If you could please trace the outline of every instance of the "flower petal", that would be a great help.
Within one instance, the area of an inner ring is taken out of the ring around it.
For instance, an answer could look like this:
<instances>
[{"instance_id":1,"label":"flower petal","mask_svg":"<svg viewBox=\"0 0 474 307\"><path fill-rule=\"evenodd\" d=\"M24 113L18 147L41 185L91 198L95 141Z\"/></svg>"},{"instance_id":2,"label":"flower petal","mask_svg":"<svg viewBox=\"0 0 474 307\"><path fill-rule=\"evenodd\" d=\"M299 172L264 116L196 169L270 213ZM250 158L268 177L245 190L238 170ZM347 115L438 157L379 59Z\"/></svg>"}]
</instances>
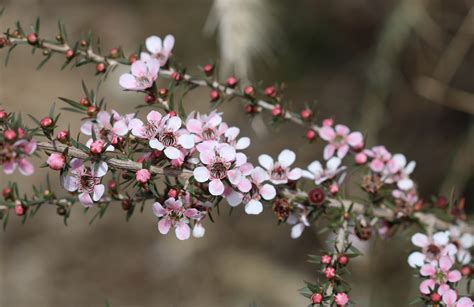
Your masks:
<instances>
[{"instance_id":1,"label":"flower petal","mask_svg":"<svg viewBox=\"0 0 474 307\"><path fill-rule=\"evenodd\" d=\"M224 190L224 186L221 180L217 179L213 179L209 184L209 191L212 195L217 196L219 196L223 194Z\"/></svg>"},{"instance_id":2,"label":"flower petal","mask_svg":"<svg viewBox=\"0 0 474 307\"><path fill-rule=\"evenodd\" d=\"M205 167L201 166L194 169L193 174L196 181L201 182L206 182L209 178L209 174L210 176L209 170Z\"/></svg>"},{"instance_id":3,"label":"flower petal","mask_svg":"<svg viewBox=\"0 0 474 307\"><path fill-rule=\"evenodd\" d=\"M99 184L94 187L93 198L94 201L99 201L103 195L105 191L105 186L103 184Z\"/></svg>"},{"instance_id":4,"label":"flower petal","mask_svg":"<svg viewBox=\"0 0 474 307\"><path fill-rule=\"evenodd\" d=\"M154 54L160 53L162 50L163 46L161 38L157 36L151 36L147 38L145 43L146 45L147 50L151 53Z\"/></svg>"},{"instance_id":5,"label":"flower petal","mask_svg":"<svg viewBox=\"0 0 474 307\"><path fill-rule=\"evenodd\" d=\"M286 149L279 154L278 159L278 160L283 167L288 167L293 164L296 158L296 156L294 152L290 150Z\"/></svg>"},{"instance_id":6,"label":"flower petal","mask_svg":"<svg viewBox=\"0 0 474 307\"><path fill-rule=\"evenodd\" d=\"M158 229L160 233L165 235L166 234L169 232L172 223L170 219L166 218L164 218L158 222Z\"/></svg>"},{"instance_id":7,"label":"flower petal","mask_svg":"<svg viewBox=\"0 0 474 307\"><path fill-rule=\"evenodd\" d=\"M263 212L263 206L261 202L256 200L252 199L245 205L245 212L250 215L257 215Z\"/></svg>"},{"instance_id":8,"label":"flower petal","mask_svg":"<svg viewBox=\"0 0 474 307\"><path fill-rule=\"evenodd\" d=\"M259 164L267 170L271 170L273 168L274 162L272 158L268 155L267 154L263 154L258 157Z\"/></svg>"},{"instance_id":9,"label":"flower petal","mask_svg":"<svg viewBox=\"0 0 474 307\"><path fill-rule=\"evenodd\" d=\"M175 230L176 237L180 240L185 240L189 239L191 233L190 228L186 222L180 221L180 223L179 221Z\"/></svg>"}]
</instances>

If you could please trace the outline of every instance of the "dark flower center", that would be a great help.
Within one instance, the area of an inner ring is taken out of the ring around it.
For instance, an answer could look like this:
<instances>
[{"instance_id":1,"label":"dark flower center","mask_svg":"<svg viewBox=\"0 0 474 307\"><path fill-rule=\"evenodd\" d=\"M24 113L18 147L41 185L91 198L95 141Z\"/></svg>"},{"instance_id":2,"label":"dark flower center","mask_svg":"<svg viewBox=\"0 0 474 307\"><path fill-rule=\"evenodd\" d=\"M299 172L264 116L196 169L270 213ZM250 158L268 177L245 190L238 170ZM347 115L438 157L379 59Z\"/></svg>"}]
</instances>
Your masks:
<instances>
[{"instance_id":1,"label":"dark flower center","mask_svg":"<svg viewBox=\"0 0 474 307\"><path fill-rule=\"evenodd\" d=\"M225 164L223 162L219 161L212 164L209 171L210 171L211 177L217 179L222 179L226 177L227 173L227 168Z\"/></svg>"},{"instance_id":2,"label":"dark flower center","mask_svg":"<svg viewBox=\"0 0 474 307\"><path fill-rule=\"evenodd\" d=\"M215 130L211 128L205 128L207 129L203 130L202 135L205 140L207 140L214 139L216 135Z\"/></svg>"},{"instance_id":3,"label":"dark flower center","mask_svg":"<svg viewBox=\"0 0 474 307\"><path fill-rule=\"evenodd\" d=\"M272 179L279 180L286 179L286 171L284 168L280 166L276 166L271 172L271 175Z\"/></svg>"},{"instance_id":4,"label":"dark flower center","mask_svg":"<svg viewBox=\"0 0 474 307\"><path fill-rule=\"evenodd\" d=\"M165 145L163 146L169 147L167 146L172 146L176 144L176 137L174 133L172 132L162 132L159 137L159 141Z\"/></svg>"}]
</instances>

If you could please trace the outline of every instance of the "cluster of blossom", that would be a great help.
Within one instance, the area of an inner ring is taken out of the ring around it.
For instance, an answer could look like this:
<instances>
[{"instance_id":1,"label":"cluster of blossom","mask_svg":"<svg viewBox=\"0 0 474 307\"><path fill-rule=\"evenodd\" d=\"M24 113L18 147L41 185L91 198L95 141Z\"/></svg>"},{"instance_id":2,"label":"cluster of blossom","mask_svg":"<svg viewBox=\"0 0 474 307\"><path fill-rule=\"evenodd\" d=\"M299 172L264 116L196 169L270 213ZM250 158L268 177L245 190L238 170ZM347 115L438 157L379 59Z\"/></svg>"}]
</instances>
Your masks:
<instances>
[{"instance_id":1,"label":"cluster of blossom","mask_svg":"<svg viewBox=\"0 0 474 307\"><path fill-rule=\"evenodd\" d=\"M11 125L12 121L7 121L8 115L5 110L0 110L0 129L1 133L0 138L0 165L2 165L4 173L8 175L13 173L17 168L22 175L27 176L34 174L34 165L27 159L35 153L37 146L36 141L32 139L28 132L22 127L15 125Z\"/></svg>"},{"instance_id":2,"label":"cluster of blossom","mask_svg":"<svg viewBox=\"0 0 474 307\"><path fill-rule=\"evenodd\" d=\"M434 233L431 237L421 233L414 234L411 240L413 244L421 249L421 251L415 251L410 254L408 258L408 262L410 266L419 270L419 275L424 279L420 284L419 289L422 295L422 299L427 303L439 304L443 303L446 307L470 307L474 306L473 301L468 297L459 297L455 287L464 275L467 279L472 273L471 262L472 260L471 249L474 245L474 235L467 233L461 234L459 228L453 226L450 230ZM460 267L459 271L456 267Z\"/></svg>"}]
</instances>

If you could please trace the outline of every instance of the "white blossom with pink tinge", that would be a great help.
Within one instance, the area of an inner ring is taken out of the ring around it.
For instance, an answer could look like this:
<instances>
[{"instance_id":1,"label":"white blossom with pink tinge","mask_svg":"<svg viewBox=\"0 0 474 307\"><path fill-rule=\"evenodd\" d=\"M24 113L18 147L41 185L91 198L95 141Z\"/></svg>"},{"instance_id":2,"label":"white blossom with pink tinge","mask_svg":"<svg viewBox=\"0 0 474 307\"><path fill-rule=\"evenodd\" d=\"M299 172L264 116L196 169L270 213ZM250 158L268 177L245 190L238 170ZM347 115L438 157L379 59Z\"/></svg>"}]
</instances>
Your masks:
<instances>
[{"instance_id":1,"label":"white blossom with pink tinge","mask_svg":"<svg viewBox=\"0 0 474 307\"><path fill-rule=\"evenodd\" d=\"M160 66L160 62L155 59L150 59L146 61L142 61L138 60L131 64L131 73L122 74L119 80L119 84L124 88L128 90L141 91L152 87L154 83L158 77Z\"/></svg>"},{"instance_id":2,"label":"white blossom with pink tinge","mask_svg":"<svg viewBox=\"0 0 474 307\"><path fill-rule=\"evenodd\" d=\"M101 178L107 173L108 167L106 163L102 161L92 164L91 168L85 167L83 160L74 158L70 161L71 169L71 175L63 177L61 179L63 187L69 192L73 192L77 191L79 193L78 198L82 205L86 207L91 207L95 201L99 201L103 195L106 187L101 182Z\"/></svg>"},{"instance_id":3,"label":"white blossom with pink tinge","mask_svg":"<svg viewBox=\"0 0 474 307\"><path fill-rule=\"evenodd\" d=\"M237 138L240 132L240 129L236 127L230 127L224 132L225 142L227 143L234 147L237 150L241 150L245 149L250 146L251 140L250 142L250 138L246 137Z\"/></svg>"},{"instance_id":4,"label":"white blossom with pink tinge","mask_svg":"<svg viewBox=\"0 0 474 307\"><path fill-rule=\"evenodd\" d=\"M234 207L243 202L245 203L245 213L252 215L259 215L263 210L263 204L261 203L261 199L268 200L272 200L276 195L276 190L272 185L264 182L269 181L269 175L262 167L250 168L250 173L241 169L243 176L250 176L250 180L244 177L239 185L242 186L242 183L248 181L250 185L244 189L240 186L240 191L247 190L243 193L234 190L230 188L225 195L230 206Z\"/></svg>"},{"instance_id":5,"label":"white blossom with pink tinge","mask_svg":"<svg viewBox=\"0 0 474 307\"><path fill-rule=\"evenodd\" d=\"M421 248L423 250L420 252L416 251L410 254L408 258L408 262L411 267L419 267L434 260L438 260L442 256L449 256L453 258L457 251L457 248L454 244L450 243L449 232L447 231L442 231L434 234L430 238L426 235L421 233L417 233L412 236L411 240L414 245Z\"/></svg>"},{"instance_id":6,"label":"white blossom with pink tinge","mask_svg":"<svg viewBox=\"0 0 474 307\"><path fill-rule=\"evenodd\" d=\"M386 165L390 160L392 156L390 152L383 146L376 146L371 149L367 149L363 151L367 156L371 158L371 161L369 165L370 168L373 172L380 173L385 170Z\"/></svg>"},{"instance_id":7,"label":"white blossom with pink tinge","mask_svg":"<svg viewBox=\"0 0 474 307\"><path fill-rule=\"evenodd\" d=\"M172 52L175 43L175 39L173 35L167 35L162 42L162 40L159 36L151 36L146 39L146 46L147 50L151 53L151 55L147 53L143 52L139 55L141 60L147 62L153 59L158 59L160 66L165 66Z\"/></svg>"},{"instance_id":8,"label":"white blossom with pink tinge","mask_svg":"<svg viewBox=\"0 0 474 307\"><path fill-rule=\"evenodd\" d=\"M148 139L150 147L164 152L169 159L177 159L181 156L180 148L190 149L194 147L194 137L184 129L180 129L182 125L180 117L167 115L163 117L159 112L151 111L147 116L148 123L144 124L140 119L132 119L129 125L132 129L132 134L140 138Z\"/></svg>"},{"instance_id":9,"label":"white blossom with pink tinge","mask_svg":"<svg viewBox=\"0 0 474 307\"><path fill-rule=\"evenodd\" d=\"M406 157L402 154L396 154L387 162L387 167L382 177L383 181L390 184L395 182L400 190L407 191L414 187L414 182L409 177L414 170L416 166L416 162L414 161L407 163Z\"/></svg>"},{"instance_id":10,"label":"white blossom with pink tinge","mask_svg":"<svg viewBox=\"0 0 474 307\"><path fill-rule=\"evenodd\" d=\"M462 264L470 264L472 257L470 250L474 245L474 236L469 233L461 233L459 226L451 226L449 230L450 241L457 247L456 259Z\"/></svg>"},{"instance_id":11,"label":"white blossom with pink tinge","mask_svg":"<svg viewBox=\"0 0 474 307\"><path fill-rule=\"evenodd\" d=\"M364 142L362 134L359 132L353 132L351 133L348 127L344 125L336 125L335 128L328 126L324 126L319 129L319 136L324 140L328 142L324 149L324 159L330 159L337 151L337 155L341 160L345 157L351 147L355 149L362 149Z\"/></svg>"},{"instance_id":12,"label":"white blossom with pink tinge","mask_svg":"<svg viewBox=\"0 0 474 307\"><path fill-rule=\"evenodd\" d=\"M29 140L23 139L17 141L12 145L4 145L2 149L0 146L0 162L3 166L3 170L5 174L9 175L13 173L16 169L18 167L20 173L25 176L31 176L34 172L34 167L32 163L26 159L26 157L32 155L35 151L37 147L37 144L35 140Z\"/></svg>"},{"instance_id":13,"label":"white blossom with pink tinge","mask_svg":"<svg viewBox=\"0 0 474 307\"><path fill-rule=\"evenodd\" d=\"M261 166L266 169L269 175L270 181L274 184L284 184L288 183L288 180L297 180L301 177L302 173L301 169L299 168L290 169L290 166L295 162L296 156L294 152L290 150L286 149L279 154L277 161L274 161L273 158L266 154L260 155L258 159Z\"/></svg>"},{"instance_id":14,"label":"white blossom with pink tinge","mask_svg":"<svg viewBox=\"0 0 474 307\"><path fill-rule=\"evenodd\" d=\"M242 173L238 168L246 162L246 158L244 154L237 155L234 148L227 144L217 144L212 142L207 144L211 147L210 148L200 152L200 161L206 166L199 166L194 169L193 174L196 181L203 183L209 181L209 192L215 196L223 195L225 187L223 181L224 179L228 179L232 185L238 185L242 179Z\"/></svg>"},{"instance_id":15,"label":"white blossom with pink tinge","mask_svg":"<svg viewBox=\"0 0 474 307\"><path fill-rule=\"evenodd\" d=\"M188 117L186 121L186 129L194 135L195 143L199 143L203 141L218 141L228 128L226 124L222 123L222 119L221 114L213 111L208 114L200 114L196 112L192 112Z\"/></svg>"},{"instance_id":16,"label":"white blossom with pink tinge","mask_svg":"<svg viewBox=\"0 0 474 307\"><path fill-rule=\"evenodd\" d=\"M333 157L326 162L326 168L324 169L322 165L319 161L315 161L311 163L308 167L308 171L304 170L302 172L302 176L309 179L314 180L317 185L319 185L324 182L332 179L345 170L347 168L344 166L340 167L342 161L337 157Z\"/></svg>"},{"instance_id":17,"label":"white blossom with pink tinge","mask_svg":"<svg viewBox=\"0 0 474 307\"><path fill-rule=\"evenodd\" d=\"M188 224L189 224L190 219L199 220L201 216L200 212L194 208L185 208L181 200L180 199L176 200L175 198L168 198L165 202L163 207L158 201L153 204L153 211L156 217L157 217L161 220L158 223L158 229L161 234L167 234L172 226L174 227L176 236L179 240L185 240L189 238L191 233L191 230Z\"/></svg>"},{"instance_id":18,"label":"white blossom with pink tinge","mask_svg":"<svg viewBox=\"0 0 474 307\"><path fill-rule=\"evenodd\" d=\"M292 229L291 230L291 237L292 239L296 239L300 237L306 227L310 227L310 224L307 218L308 212L307 208L303 207L305 206L298 205L297 208L297 212L291 213L288 217L286 221L288 224L293 225Z\"/></svg>"},{"instance_id":19,"label":"white blossom with pink tinge","mask_svg":"<svg viewBox=\"0 0 474 307\"><path fill-rule=\"evenodd\" d=\"M134 114L128 114L123 117L119 115L116 111L112 110L112 114L106 111L100 111L94 120L88 119L83 122L81 126L81 132L86 135L91 136L93 131L97 138L111 144L107 146L106 151L112 151L116 148L113 145L118 143L118 138L126 135L130 130L129 126L129 122L134 118ZM85 145L89 147L93 140L91 137Z\"/></svg>"}]
</instances>

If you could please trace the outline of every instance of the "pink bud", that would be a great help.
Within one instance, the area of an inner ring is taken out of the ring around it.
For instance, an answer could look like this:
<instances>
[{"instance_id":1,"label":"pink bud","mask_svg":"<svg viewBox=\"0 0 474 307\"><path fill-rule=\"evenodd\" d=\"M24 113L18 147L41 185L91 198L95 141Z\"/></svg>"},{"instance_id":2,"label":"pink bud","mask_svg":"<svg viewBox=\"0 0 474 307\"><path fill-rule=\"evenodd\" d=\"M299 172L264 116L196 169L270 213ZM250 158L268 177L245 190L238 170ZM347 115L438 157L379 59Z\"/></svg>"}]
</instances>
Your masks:
<instances>
[{"instance_id":1,"label":"pink bud","mask_svg":"<svg viewBox=\"0 0 474 307\"><path fill-rule=\"evenodd\" d=\"M349 261L349 257L346 255L340 255L337 260L339 264L344 265L346 265Z\"/></svg>"},{"instance_id":2,"label":"pink bud","mask_svg":"<svg viewBox=\"0 0 474 307\"><path fill-rule=\"evenodd\" d=\"M329 189L331 194L335 195L336 194L339 192L339 185L336 183L334 183L330 185Z\"/></svg>"},{"instance_id":3,"label":"pink bud","mask_svg":"<svg viewBox=\"0 0 474 307\"><path fill-rule=\"evenodd\" d=\"M339 306L345 306L349 301L349 299L346 293L342 292L340 292L336 294L334 298L335 303Z\"/></svg>"},{"instance_id":4,"label":"pink bud","mask_svg":"<svg viewBox=\"0 0 474 307\"><path fill-rule=\"evenodd\" d=\"M334 268L332 267L327 267L326 269L325 267L324 274L327 279L332 279L336 276L336 272Z\"/></svg>"},{"instance_id":5,"label":"pink bud","mask_svg":"<svg viewBox=\"0 0 474 307\"><path fill-rule=\"evenodd\" d=\"M331 263L332 259L332 257L330 255L326 254L324 255L322 255L320 260L322 264L326 264L326 265Z\"/></svg>"},{"instance_id":6,"label":"pink bud","mask_svg":"<svg viewBox=\"0 0 474 307\"><path fill-rule=\"evenodd\" d=\"M142 169L136 172L136 181L142 184L143 184L147 183L150 179L151 178L151 174L149 170L145 169Z\"/></svg>"},{"instance_id":7,"label":"pink bud","mask_svg":"<svg viewBox=\"0 0 474 307\"><path fill-rule=\"evenodd\" d=\"M329 118L328 119L324 119L322 123L323 126L332 126L334 123L333 119Z\"/></svg>"},{"instance_id":8,"label":"pink bud","mask_svg":"<svg viewBox=\"0 0 474 307\"><path fill-rule=\"evenodd\" d=\"M48 157L47 162L48 165L51 169L56 170L60 170L64 168L66 161L66 160L65 156L61 153L53 153Z\"/></svg>"},{"instance_id":9,"label":"pink bud","mask_svg":"<svg viewBox=\"0 0 474 307\"><path fill-rule=\"evenodd\" d=\"M33 45L37 43L38 41L38 37L36 33L31 33L27 35L27 39L28 43L32 44Z\"/></svg>"},{"instance_id":10,"label":"pink bud","mask_svg":"<svg viewBox=\"0 0 474 307\"><path fill-rule=\"evenodd\" d=\"M275 105L275 106L272 110L271 112L274 117L280 116L282 114L282 110L280 105Z\"/></svg>"},{"instance_id":11,"label":"pink bud","mask_svg":"<svg viewBox=\"0 0 474 307\"><path fill-rule=\"evenodd\" d=\"M10 129L6 130L5 130L3 134L4 134L4 136L5 140L10 141L14 141L17 136L16 132L14 130Z\"/></svg>"},{"instance_id":12,"label":"pink bud","mask_svg":"<svg viewBox=\"0 0 474 307\"><path fill-rule=\"evenodd\" d=\"M7 116L7 115L6 111L2 110L0 110L0 120L2 120L6 118Z\"/></svg>"},{"instance_id":13,"label":"pink bud","mask_svg":"<svg viewBox=\"0 0 474 307\"><path fill-rule=\"evenodd\" d=\"M26 208L22 205L20 204L22 203L17 203L15 206L15 211L16 215L21 216L23 216L25 214Z\"/></svg>"},{"instance_id":14,"label":"pink bud","mask_svg":"<svg viewBox=\"0 0 474 307\"><path fill-rule=\"evenodd\" d=\"M66 143L68 141L69 137L69 132L67 130L63 130L58 133L56 138L58 138L56 139L62 143Z\"/></svg>"},{"instance_id":15,"label":"pink bud","mask_svg":"<svg viewBox=\"0 0 474 307\"><path fill-rule=\"evenodd\" d=\"M24 138L25 134L24 130L22 130L24 129L20 127L17 129L18 135L18 137L21 138L19 139Z\"/></svg>"},{"instance_id":16,"label":"pink bud","mask_svg":"<svg viewBox=\"0 0 474 307\"><path fill-rule=\"evenodd\" d=\"M251 86L246 86L244 89L244 94L248 96L253 96L254 94L254 88Z\"/></svg>"},{"instance_id":17,"label":"pink bud","mask_svg":"<svg viewBox=\"0 0 474 307\"><path fill-rule=\"evenodd\" d=\"M227 86L231 88L233 88L237 85L238 81L234 76L230 76L232 77L229 77L226 81Z\"/></svg>"},{"instance_id":18,"label":"pink bud","mask_svg":"<svg viewBox=\"0 0 474 307\"><path fill-rule=\"evenodd\" d=\"M308 130L307 130L306 134L306 138L310 141L314 140L316 136L316 132L314 130L310 129Z\"/></svg>"},{"instance_id":19,"label":"pink bud","mask_svg":"<svg viewBox=\"0 0 474 307\"><path fill-rule=\"evenodd\" d=\"M169 111L168 114L170 117L177 116L177 113L174 111Z\"/></svg>"},{"instance_id":20,"label":"pink bud","mask_svg":"<svg viewBox=\"0 0 474 307\"><path fill-rule=\"evenodd\" d=\"M319 293L315 293L311 296L311 300L313 304L320 304L322 301L323 300L323 296Z\"/></svg>"},{"instance_id":21,"label":"pink bud","mask_svg":"<svg viewBox=\"0 0 474 307\"><path fill-rule=\"evenodd\" d=\"M431 300L435 303L437 303L441 301L441 295L437 293L433 293L432 295L431 293Z\"/></svg>"},{"instance_id":22,"label":"pink bud","mask_svg":"<svg viewBox=\"0 0 474 307\"><path fill-rule=\"evenodd\" d=\"M96 140L91 143L90 148L91 153L96 154L101 154L103 152L105 143L103 140Z\"/></svg>"},{"instance_id":23,"label":"pink bud","mask_svg":"<svg viewBox=\"0 0 474 307\"><path fill-rule=\"evenodd\" d=\"M355 160L356 164L361 165L365 164L367 162L367 158L368 159L366 154L362 152L357 154L356 153Z\"/></svg>"},{"instance_id":24,"label":"pink bud","mask_svg":"<svg viewBox=\"0 0 474 307\"><path fill-rule=\"evenodd\" d=\"M172 198L176 198L176 197L178 193L176 189L170 189L168 192L168 197Z\"/></svg>"},{"instance_id":25,"label":"pink bud","mask_svg":"<svg viewBox=\"0 0 474 307\"><path fill-rule=\"evenodd\" d=\"M49 117L44 117L40 122L41 127L44 128L48 128L52 126L53 124L53 119Z\"/></svg>"},{"instance_id":26,"label":"pink bud","mask_svg":"<svg viewBox=\"0 0 474 307\"><path fill-rule=\"evenodd\" d=\"M310 119L312 115L312 111L310 109L306 108L307 109L302 110L300 113L301 118L304 120L308 120Z\"/></svg>"},{"instance_id":27,"label":"pink bud","mask_svg":"<svg viewBox=\"0 0 474 307\"><path fill-rule=\"evenodd\" d=\"M215 67L211 64L207 64L203 66L203 70L206 75L208 76L212 75L214 68Z\"/></svg>"},{"instance_id":28,"label":"pink bud","mask_svg":"<svg viewBox=\"0 0 474 307\"><path fill-rule=\"evenodd\" d=\"M219 91L215 90L212 90L209 95L212 102L213 101L217 101L220 97Z\"/></svg>"},{"instance_id":29,"label":"pink bud","mask_svg":"<svg viewBox=\"0 0 474 307\"><path fill-rule=\"evenodd\" d=\"M265 96L269 97L274 98L277 96L277 88L276 90L275 86L267 86L269 87L265 88L264 92Z\"/></svg>"}]
</instances>

